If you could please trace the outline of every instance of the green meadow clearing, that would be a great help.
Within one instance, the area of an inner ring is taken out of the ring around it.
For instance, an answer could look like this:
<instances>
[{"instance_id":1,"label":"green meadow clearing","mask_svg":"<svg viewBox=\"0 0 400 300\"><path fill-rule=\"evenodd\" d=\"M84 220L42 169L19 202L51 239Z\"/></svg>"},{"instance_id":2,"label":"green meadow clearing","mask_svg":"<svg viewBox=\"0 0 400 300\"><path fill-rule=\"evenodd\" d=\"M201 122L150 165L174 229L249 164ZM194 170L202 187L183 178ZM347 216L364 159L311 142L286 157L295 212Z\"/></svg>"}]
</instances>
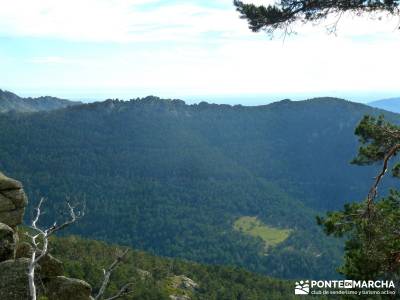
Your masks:
<instances>
[{"instance_id":1,"label":"green meadow clearing","mask_svg":"<svg viewBox=\"0 0 400 300\"><path fill-rule=\"evenodd\" d=\"M266 249L272 246L278 245L284 241L290 236L291 230L287 229L281 229L269 226L257 219L257 217L244 216L237 219L234 223L234 229L251 236L260 238L265 242Z\"/></svg>"}]
</instances>

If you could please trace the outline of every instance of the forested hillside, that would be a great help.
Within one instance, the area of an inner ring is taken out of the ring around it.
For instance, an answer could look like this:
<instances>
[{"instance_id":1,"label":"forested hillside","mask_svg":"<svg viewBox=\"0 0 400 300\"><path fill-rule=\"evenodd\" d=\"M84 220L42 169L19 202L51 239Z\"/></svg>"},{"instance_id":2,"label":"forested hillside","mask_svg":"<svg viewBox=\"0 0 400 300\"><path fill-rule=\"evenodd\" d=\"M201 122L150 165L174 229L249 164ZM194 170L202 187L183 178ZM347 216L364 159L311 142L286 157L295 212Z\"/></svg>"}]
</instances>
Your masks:
<instances>
[{"instance_id":1,"label":"forested hillside","mask_svg":"<svg viewBox=\"0 0 400 300\"><path fill-rule=\"evenodd\" d=\"M129 245L161 255L179 257L207 263L243 266L250 270L282 278L333 278L341 256L341 243L325 237L315 223L315 215L340 207L344 202L362 200L375 173L373 168L358 168L349 164L357 149L357 141L353 134L354 128L364 114L380 114L380 110L338 99L316 99L298 102L284 101L265 106L251 107L206 104L188 105L178 100L161 100L154 96L125 102L113 100L28 115L12 114L0 114L0 169L24 183L32 203L41 196L46 196L53 213L48 215L48 220L53 221L55 211L67 196L86 202L87 214L70 232L98 239ZM257 217L263 236L236 229L235 223L243 217ZM289 234L277 244L268 245L268 232ZM398 120L398 115L388 114L389 119Z\"/></svg>"},{"instance_id":2,"label":"forested hillside","mask_svg":"<svg viewBox=\"0 0 400 300\"><path fill-rule=\"evenodd\" d=\"M23 112L28 113L40 111L48 111L56 109L64 108L70 106L81 104L81 102L76 102L58 98L54 97L47 96L35 98L23 98L13 93L8 91L4 91L0 89L0 113L11 112Z\"/></svg>"},{"instance_id":3,"label":"forested hillside","mask_svg":"<svg viewBox=\"0 0 400 300\"><path fill-rule=\"evenodd\" d=\"M294 282L279 280L251 273L242 269L217 266L207 266L175 259L167 259L154 256L139 251L130 251L128 255L114 272L111 279L111 284L107 290L107 297L116 294L120 287L127 282L134 282L133 294L126 299L154 300L171 299L169 295L190 295L190 299L201 300L247 299L251 300L278 299L296 299L293 292ZM102 282L102 269L111 264L119 247L108 245L104 243L71 236L67 238L55 238L51 240L52 252L64 262L64 268L67 275L86 280L97 290ZM178 281L182 278L191 278L197 286L194 290L179 285Z\"/></svg>"}]
</instances>

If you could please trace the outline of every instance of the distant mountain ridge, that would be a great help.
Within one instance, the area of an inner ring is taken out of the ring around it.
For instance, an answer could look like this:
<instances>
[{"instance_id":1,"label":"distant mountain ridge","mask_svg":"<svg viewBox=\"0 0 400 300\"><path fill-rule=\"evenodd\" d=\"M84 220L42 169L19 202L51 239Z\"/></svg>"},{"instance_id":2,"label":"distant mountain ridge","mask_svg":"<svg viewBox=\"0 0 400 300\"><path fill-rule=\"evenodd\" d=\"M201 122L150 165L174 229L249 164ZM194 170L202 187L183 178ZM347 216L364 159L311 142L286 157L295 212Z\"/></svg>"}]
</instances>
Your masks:
<instances>
[{"instance_id":1,"label":"distant mountain ridge","mask_svg":"<svg viewBox=\"0 0 400 300\"><path fill-rule=\"evenodd\" d=\"M11 112L9 111L20 112L28 112L49 111L57 109L64 108L70 106L82 104L81 102L77 102L59 98L48 96L44 96L36 98L24 98L17 95L11 92L4 90L0 90L0 113Z\"/></svg>"},{"instance_id":2,"label":"distant mountain ridge","mask_svg":"<svg viewBox=\"0 0 400 300\"><path fill-rule=\"evenodd\" d=\"M371 106L393 112L398 113L400 113L400 97L395 97L397 98L391 98L374 101L373 101L367 104Z\"/></svg>"}]
</instances>

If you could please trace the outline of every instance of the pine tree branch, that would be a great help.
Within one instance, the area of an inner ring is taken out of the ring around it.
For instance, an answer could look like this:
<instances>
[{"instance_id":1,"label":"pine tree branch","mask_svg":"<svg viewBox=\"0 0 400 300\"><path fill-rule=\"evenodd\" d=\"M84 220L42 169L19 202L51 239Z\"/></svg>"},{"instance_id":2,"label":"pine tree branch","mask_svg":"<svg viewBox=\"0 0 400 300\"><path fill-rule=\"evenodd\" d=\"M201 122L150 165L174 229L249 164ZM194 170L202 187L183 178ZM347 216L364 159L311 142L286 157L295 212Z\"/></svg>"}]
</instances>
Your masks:
<instances>
[{"instance_id":1,"label":"pine tree branch","mask_svg":"<svg viewBox=\"0 0 400 300\"><path fill-rule=\"evenodd\" d=\"M376 177L374 182L368 194L367 199L367 216L370 216L371 208L372 205L377 195L377 190L380 183L383 177L386 173L388 169L388 165L389 161L400 149L400 144L397 144L392 147L389 150L385 156L383 160L383 163L382 168L380 172Z\"/></svg>"}]
</instances>

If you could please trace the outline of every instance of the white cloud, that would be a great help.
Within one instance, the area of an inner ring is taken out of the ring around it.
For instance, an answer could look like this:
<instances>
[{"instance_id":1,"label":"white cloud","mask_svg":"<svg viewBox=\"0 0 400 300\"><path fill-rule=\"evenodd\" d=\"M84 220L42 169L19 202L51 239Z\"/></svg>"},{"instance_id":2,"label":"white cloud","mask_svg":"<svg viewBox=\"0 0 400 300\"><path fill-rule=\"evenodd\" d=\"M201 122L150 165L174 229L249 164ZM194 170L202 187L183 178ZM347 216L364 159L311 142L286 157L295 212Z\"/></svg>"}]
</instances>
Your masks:
<instances>
[{"instance_id":1,"label":"white cloud","mask_svg":"<svg viewBox=\"0 0 400 300\"><path fill-rule=\"evenodd\" d=\"M220 32L220 37L233 39L240 38L252 38L253 34L248 30L246 22L240 19L232 4L232 0L223 0L213 1L224 4L220 7L202 5L198 2L188 1L184 2L147 0L34 0L0 0L0 34L7 36L44 37L82 41L111 41L122 42L145 41L197 41L202 34L213 32ZM343 32L348 36L364 34L370 35L385 32L392 32L399 22L396 17L389 20L385 17L384 21L378 22L357 18L343 17L339 25L339 33ZM317 31L307 26L300 31L304 34L310 32L314 33L319 31L324 33L320 25ZM273 0L253 0L252 3L263 4L273 3ZM326 26L334 22L333 18L325 22ZM144 4L148 5L148 9L142 9Z\"/></svg>"},{"instance_id":2,"label":"white cloud","mask_svg":"<svg viewBox=\"0 0 400 300\"><path fill-rule=\"evenodd\" d=\"M282 93L368 90L398 90L397 71L400 67L400 62L397 58L400 47L399 31L393 31L399 21L395 18L383 21L374 21L357 18L344 17L339 24L337 37L327 34L322 26L300 26L298 35L287 37L284 43L280 38L271 40L262 33L256 34L249 31L245 20L240 20L230 0L217 0L226 5L226 9L197 4L189 1L158 5L159 1L151 0L43 0L29 1L16 0L10 1L0 0L0 35L16 37L32 37L59 40L95 42L123 42L122 48L116 52L95 53L91 56L81 53L31 53L27 50L27 61L35 66L29 69L25 66L23 75L11 72L4 79L0 73L0 80L14 86L21 82L32 87L43 86L43 82L54 88L95 90L99 88L113 90L123 89L144 90L150 93L184 95L209 94ZM153 42L170 42L167 46L148 46ZM335 20L331 19L324 22L327 26ZM146 10L140 5L147 5ZM50 65L50 69L42 69Z\"/></svg>"},{"instance_id":3,"label":"white cloud","mask_svg":"<svg viewBox=\"0 0 400 300\"><path fill-rule=\"evenodd\" d=\"M167 5L156 5L146 10L141 10L140 6L144 4L150 4L158 1L144 0L62 0L57 1L49 0L16 0L12 1L0 0L0 32L4 35L43 37L49 37L73 40L94 41L117 41L121 42L149 40L181 40L191 38L210 30L225 31L244 31L243 24L239 20L232 6L231 11L213 8L187 3L174 3Z\"/></svg>"},{"instance_id":4,"label":"white cloud","mask_svg":"<svg viewBox=\"0 0 400 300\"><path fill-rule=\"evenodd\" d=\"M35 57L27 61L36 64L74 64L78 62L78 60L66 59L68 58L57 56L46 56L42 57Z\"/></svg>"}]
</instances>

